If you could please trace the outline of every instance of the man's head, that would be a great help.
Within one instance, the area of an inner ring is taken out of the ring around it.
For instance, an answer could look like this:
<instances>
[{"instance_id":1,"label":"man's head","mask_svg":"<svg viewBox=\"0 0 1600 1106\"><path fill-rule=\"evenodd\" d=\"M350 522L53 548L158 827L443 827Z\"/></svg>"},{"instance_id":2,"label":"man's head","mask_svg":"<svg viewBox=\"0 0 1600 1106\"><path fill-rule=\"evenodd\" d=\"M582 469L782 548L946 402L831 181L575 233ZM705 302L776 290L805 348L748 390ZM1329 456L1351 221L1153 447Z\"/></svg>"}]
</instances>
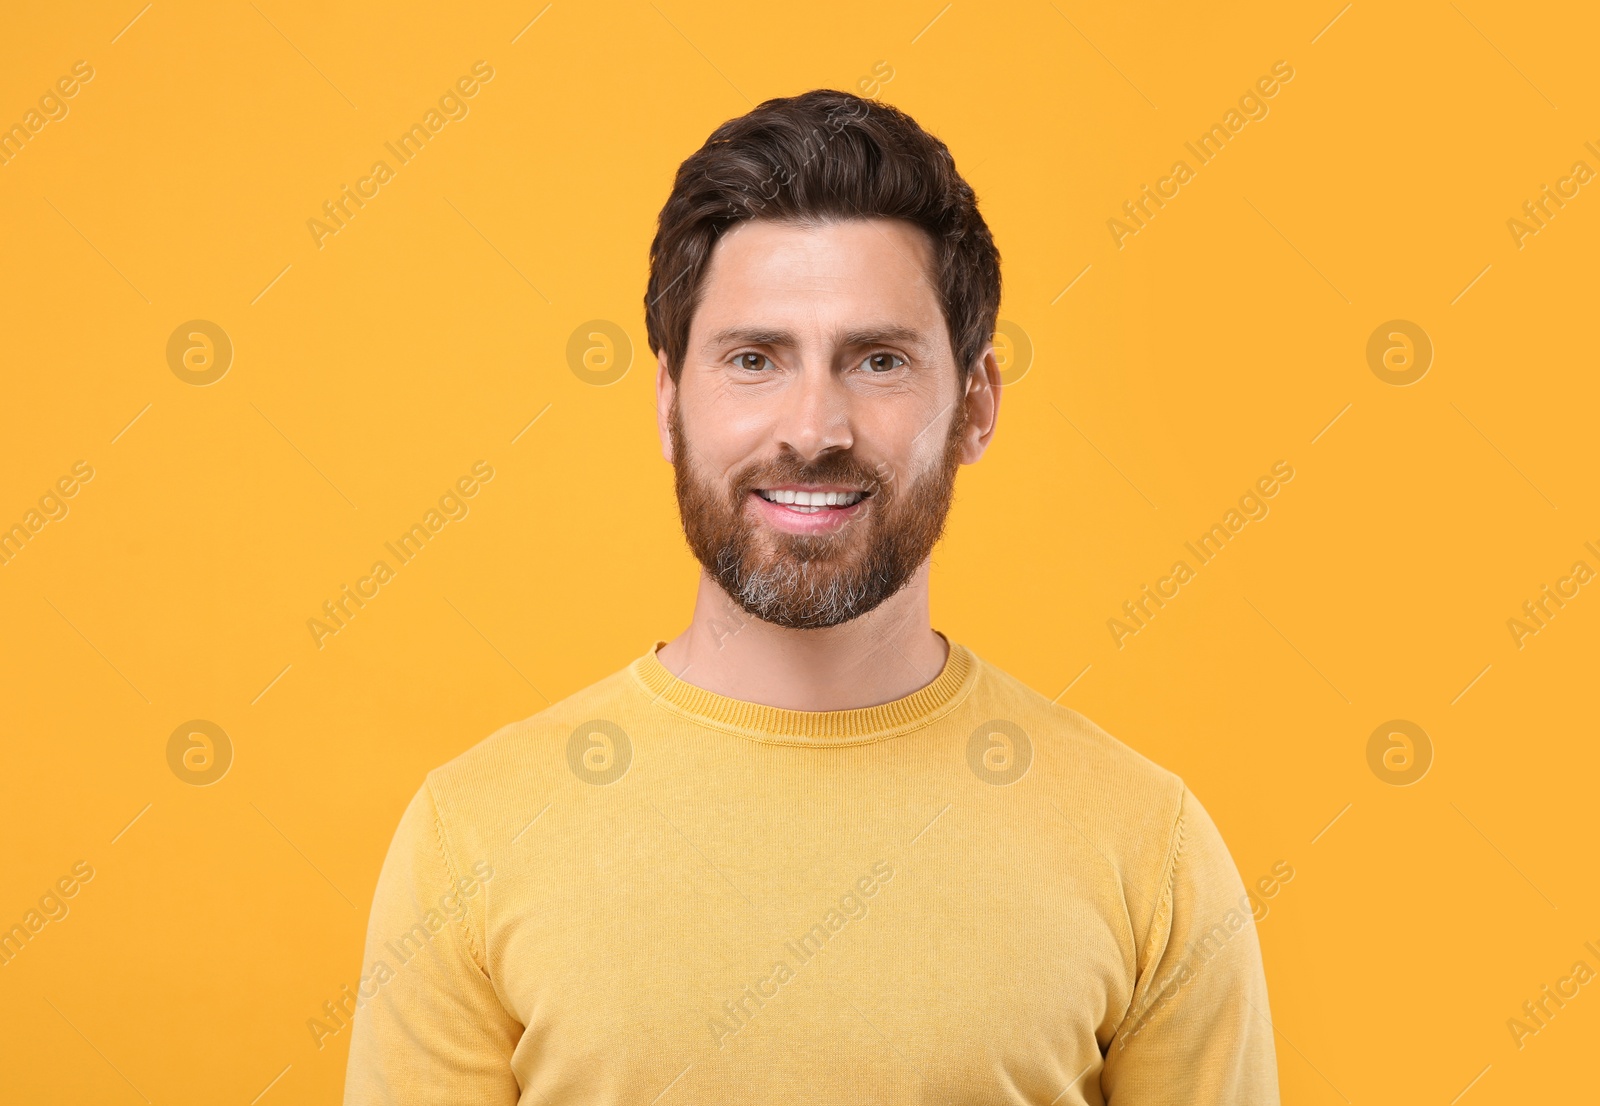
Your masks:
<instances>
[{"instance_id":1,"label":"man's head","mask_svg":"<svg viewBox=\"0 0 1600 1106\"><path fill-rule=\"evenodd\" d=\"M992 433L998 402L998 371L991 346L1000 292L999 257L970 188L958 175L946 146L894 108L831 90L771 101L721 126L680 168L652 247L646 318L651 349L658 354L658 407L664 455L671 461L686 538L707 572L750 614L780 626L811 629L845 622L875 608L916 576L943 530L958 465L979 459Z\"/></svg>"}]
</instances>

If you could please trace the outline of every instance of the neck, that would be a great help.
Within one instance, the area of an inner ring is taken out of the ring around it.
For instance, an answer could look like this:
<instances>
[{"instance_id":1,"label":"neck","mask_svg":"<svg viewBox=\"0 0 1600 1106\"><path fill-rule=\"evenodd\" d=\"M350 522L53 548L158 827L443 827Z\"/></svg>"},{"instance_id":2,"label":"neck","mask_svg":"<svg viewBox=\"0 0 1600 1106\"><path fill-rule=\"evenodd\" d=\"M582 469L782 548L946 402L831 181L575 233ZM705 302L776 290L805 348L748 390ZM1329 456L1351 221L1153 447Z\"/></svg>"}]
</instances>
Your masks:
<instances>
[{"instance_id":1,"label":"neck","mask_svg":"<svg viewBox=\"0 0 1600 1106\"><path fill-rule=\"evenodd\" d=\"M902 589L868 614L825 629L794 630L759 620L738 607L709 575L701 573L693 616L687 629L656 653L662 665L686 682L727 697L790 710L837 711L880 705L910 695L933 681L944 667L948 651L946 642L931 628L928 585L929 565L926 561Z\"/></svg>"}]
</instances>

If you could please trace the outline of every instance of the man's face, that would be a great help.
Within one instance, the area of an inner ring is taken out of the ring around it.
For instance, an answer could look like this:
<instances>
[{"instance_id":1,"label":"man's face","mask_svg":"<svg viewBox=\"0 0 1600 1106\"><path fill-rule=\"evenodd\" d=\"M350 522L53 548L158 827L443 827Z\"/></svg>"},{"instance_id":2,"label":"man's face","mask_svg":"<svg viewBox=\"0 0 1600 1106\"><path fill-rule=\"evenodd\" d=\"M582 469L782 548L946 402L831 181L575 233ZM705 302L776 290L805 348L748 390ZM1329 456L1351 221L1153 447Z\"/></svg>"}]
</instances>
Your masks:
<instances>
[{"instance_id":1,"label":"man's face","mask_svg":"<svg viewBox=\"0 0 1600 1106\"><path fill-rule=\"evenodd\" d=\"M692 323L682 372L675 388L661 363L659 377L667 449L688 544L707 571L745 611L775 625L805 629L835 625L871 611L905 585L922 566L942 532L959 463L977 460L990 434L988 425L972 427L937 294L928 277L932 248L924 231L900 220L860 219L809 227L758 219L738 224L716 245ZM979 368L980 385L994 379Z\"/></svg>"}]
</instances>

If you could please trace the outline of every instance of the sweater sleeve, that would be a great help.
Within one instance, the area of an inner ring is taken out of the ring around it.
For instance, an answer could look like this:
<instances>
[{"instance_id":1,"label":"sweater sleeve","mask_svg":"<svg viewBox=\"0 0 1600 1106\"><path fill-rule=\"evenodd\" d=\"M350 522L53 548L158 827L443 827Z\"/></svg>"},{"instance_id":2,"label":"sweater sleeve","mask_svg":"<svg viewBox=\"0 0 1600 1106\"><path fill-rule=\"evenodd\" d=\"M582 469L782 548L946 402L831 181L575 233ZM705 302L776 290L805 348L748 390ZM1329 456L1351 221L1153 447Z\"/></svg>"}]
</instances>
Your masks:
<instances>
[{"instance_id":1,"label":"sweater sleeve","mask_svg":"<svg viewBox=\"0 0 1600 1106\"><path fill-rule=\"evenodd\" d=\"M1109 1047L1100 1083L1110 1106L1275 1106L1279 1101L1274 1041L1260 949L1250 902L1217 828L1193 794L1185 786L1172 834L1165 882L1139 962L1133 1000Z\"/></svg>"},{"instance_id":2,"label":"sweater sleeve","mask_svg":"<svg viewBox=\"0 0 1600 1106\"><path fill-rule=\"evenodd\" d=\"M425 782L404 812L380 872L369 922L346 1078L344 1106L397 1106L454 1101L496 1106L516 1104L520 1092L509 1061L523 1028L502 1006L485 968L482 934L487 885L494 875L487 862L454 857L430 786Z\"/></svg>"}]
</instances>

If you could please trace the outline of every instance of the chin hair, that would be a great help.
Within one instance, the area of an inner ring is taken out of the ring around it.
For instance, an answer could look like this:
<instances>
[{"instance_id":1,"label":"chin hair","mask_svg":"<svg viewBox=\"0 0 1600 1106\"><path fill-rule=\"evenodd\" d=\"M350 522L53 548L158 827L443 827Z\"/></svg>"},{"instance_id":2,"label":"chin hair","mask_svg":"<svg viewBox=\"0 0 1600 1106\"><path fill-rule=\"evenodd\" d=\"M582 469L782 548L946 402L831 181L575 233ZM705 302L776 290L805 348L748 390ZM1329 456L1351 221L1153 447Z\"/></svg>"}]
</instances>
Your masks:
<instances>
[{"instance_id":1,"label":"chin hair","mask_svg":"<svg viewBox=\"0 0 1600 1106\"><path fill-rule=\"evenodd\" d=\"M774 625L791 629L821 629L847 622L870 612L900 589L904 581L896 584L885 572L843 581L836 574L820 581L809 572L806 563L785 562L750 573L741 573L731 549L723 549L713 576L731 600L752 616Z\"/></svg>"}]
</instances>

